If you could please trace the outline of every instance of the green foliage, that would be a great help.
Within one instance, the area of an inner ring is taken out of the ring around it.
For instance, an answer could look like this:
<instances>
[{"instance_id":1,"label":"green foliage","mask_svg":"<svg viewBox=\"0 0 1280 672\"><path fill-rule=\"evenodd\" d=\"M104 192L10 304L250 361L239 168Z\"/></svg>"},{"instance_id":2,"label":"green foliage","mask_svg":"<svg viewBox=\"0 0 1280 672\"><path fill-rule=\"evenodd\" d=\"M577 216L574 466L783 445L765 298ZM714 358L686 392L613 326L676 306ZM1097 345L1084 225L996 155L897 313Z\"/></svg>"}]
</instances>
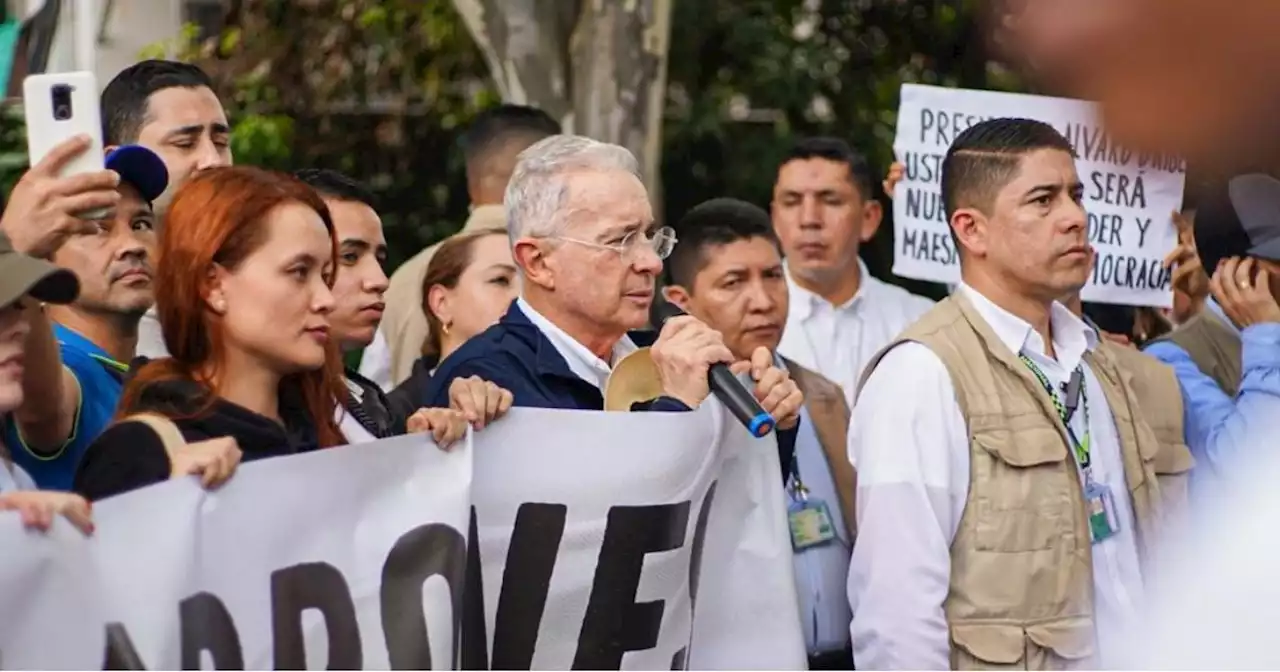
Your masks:
<instances>
[{"instance_id":1,"label":"green foliage","mask_svg":"<svg viewBox=\"0 0 1280 672\"><path fill-rule=\"evenodd\" d=\"M379 193L393 265L458 228L466 218L468 202L456 136L478 110L497 103L485 62L452 5L444 0L239 0L220 35L201 41L194 25L146 50L145 56L171 55L199 63L213 76L233 122L233 151L237 161L286 170L308 167L334 167L367 182ZM899 90L904 81L976 88L1014 89L1017 82L990 64L973 0L674 0L662 168L664 216L670 220L706 198L731 194L767 206L778 161L797 135L828 134L846 138L882 170L890 163ZM0 115L0 187L10 185L26 155L19 122ZM875 274L887 276L892 259L891 224L887 222L864 255Z\"/></svg>"}]
</instances>

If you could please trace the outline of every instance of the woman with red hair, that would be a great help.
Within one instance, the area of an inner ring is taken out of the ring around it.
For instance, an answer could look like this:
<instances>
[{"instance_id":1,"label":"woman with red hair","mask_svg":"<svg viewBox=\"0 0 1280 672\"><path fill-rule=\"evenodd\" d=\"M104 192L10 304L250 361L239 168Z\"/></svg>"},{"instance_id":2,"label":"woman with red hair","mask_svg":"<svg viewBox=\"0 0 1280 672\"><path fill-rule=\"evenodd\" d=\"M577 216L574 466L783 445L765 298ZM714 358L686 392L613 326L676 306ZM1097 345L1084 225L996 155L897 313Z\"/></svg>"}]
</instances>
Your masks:
<instances>
[{"instance_id":1,"label":"woman with red hair","mask_svg":"<svg viewBox=\"0 0 1280 672\"><path fill-rule=\"evenodd\" d=\"M145 363L126 385L117 414L122 421L107 429L87 450L77 470L74 490L94 500L187 474L201 474L207 487L229 478L239 461L293 454L348 443L334 420L338 401L347 395L337 344L329 336L336 240L329 210L315 191L293 177L250 167L222 167L199 174L174 196L160 239L155 287L157 312L170 357ZM161 414L176 423L188 445L171 453L150 425L128 419L138 413ZM461 415L444 409L431 409L434 421L437 439L466 431Z\"/></svg>"}]
</instances>

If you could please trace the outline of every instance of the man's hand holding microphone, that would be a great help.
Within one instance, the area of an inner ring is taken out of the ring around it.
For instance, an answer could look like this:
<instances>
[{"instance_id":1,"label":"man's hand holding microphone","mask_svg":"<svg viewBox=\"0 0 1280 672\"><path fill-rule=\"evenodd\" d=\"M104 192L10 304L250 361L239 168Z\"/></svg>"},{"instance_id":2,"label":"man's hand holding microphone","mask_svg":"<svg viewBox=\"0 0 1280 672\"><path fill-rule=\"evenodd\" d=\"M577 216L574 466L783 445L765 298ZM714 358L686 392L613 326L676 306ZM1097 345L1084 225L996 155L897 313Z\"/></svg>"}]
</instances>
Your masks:
<instances>
[{"instance_id":1,"label":"man's hand holding microphone","mask_svg":"<svg viewBox=\"0 0 1280 672\"><path fill-rule=\"evenodd\" d=\"M664 395L678 400L691 408L697 408L712 391L756 436L762 436L775 426L785 430L796 426L804 397L786 370L776 367L772 354L763 346L754 352L750 361L735 361L721 334L695 318L684 314L673 306L668 311L657 340L649 351L658 370ZM756 385L748 391L735 376L747 371Z\"/></svg>"}]
</instances>

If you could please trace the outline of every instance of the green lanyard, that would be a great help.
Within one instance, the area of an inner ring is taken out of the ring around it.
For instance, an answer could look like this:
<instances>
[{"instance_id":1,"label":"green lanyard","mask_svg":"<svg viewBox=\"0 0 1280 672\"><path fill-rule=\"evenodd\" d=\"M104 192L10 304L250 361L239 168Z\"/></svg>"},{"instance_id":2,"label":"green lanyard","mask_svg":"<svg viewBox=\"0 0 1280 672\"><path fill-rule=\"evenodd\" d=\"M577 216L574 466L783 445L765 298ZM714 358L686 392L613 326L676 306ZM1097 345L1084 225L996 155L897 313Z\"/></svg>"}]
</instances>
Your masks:
<instances>
[{"instance_id":1,"label":"green lanyard","mask_svg":"<svg viewBox=\"0 0 1280 672\"><path fill-rule=\"evenodd\" d=\"M1049 395L1056 410L1071 441L1074 454L1081 468L1086 470L1090 467L1091 461L1089 423L1088 407L1083 382L1083 373L1080 366L1076 366L1076 374L1081 377L1080 394L1080 399L1084 414L1084 423L1085 427L1083 441L1078 439L1069 423L1073 413L1067 409L1059 397L1057 391L1039 367L1025 355L1019 353L1019 359L1027 366Z\"/></svg>"},{"instance_id":2,"label":"green lanyard","mask_svg":"<svg viewBox=\"0 0 1280 672\"><path fill-rule=\"evenodd\" d=\"M95 354L90 353L90 357L96 361L113 376L122 381L129 371L129 366L111 358Z\"/></svg>"}]
</instances>

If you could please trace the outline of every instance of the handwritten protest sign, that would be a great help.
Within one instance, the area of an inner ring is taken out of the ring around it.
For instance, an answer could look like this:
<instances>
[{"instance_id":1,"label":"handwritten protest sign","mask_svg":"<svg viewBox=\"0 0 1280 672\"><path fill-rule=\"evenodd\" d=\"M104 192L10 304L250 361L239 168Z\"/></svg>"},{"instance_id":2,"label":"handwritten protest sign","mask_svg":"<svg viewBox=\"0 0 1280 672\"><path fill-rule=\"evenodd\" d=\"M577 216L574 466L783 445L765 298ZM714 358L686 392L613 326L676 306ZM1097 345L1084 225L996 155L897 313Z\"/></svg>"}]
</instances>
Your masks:
<instances>
[{"instance_id":1,"label":"handwritten protest sign","mask_svg":"<svg viewBox=\"0 0 1280 672\"><path fill-rule=\"evenodd\" d=\"M894 150L898 160L905 164L905 175L894 192L895 274L905 277L945 283L959 282L959 261L940 193L941 168L946 151L958 134L974 124L994 117L1019 117L1040 120L1053 126L1071 142L1077 152L1077 170L1084 187L1089 240L1095 251L1094 269L1081 295L1085 301L1131 305L1167 306L1171 304L1170 274L1160 263L1177 242L1171 213L1181 208L1186 166L1179 157L1142 154L1117 145L1101 126L1095 104L1075 100L907 84L902 88Z\"/></svg>"}]
</instances>

